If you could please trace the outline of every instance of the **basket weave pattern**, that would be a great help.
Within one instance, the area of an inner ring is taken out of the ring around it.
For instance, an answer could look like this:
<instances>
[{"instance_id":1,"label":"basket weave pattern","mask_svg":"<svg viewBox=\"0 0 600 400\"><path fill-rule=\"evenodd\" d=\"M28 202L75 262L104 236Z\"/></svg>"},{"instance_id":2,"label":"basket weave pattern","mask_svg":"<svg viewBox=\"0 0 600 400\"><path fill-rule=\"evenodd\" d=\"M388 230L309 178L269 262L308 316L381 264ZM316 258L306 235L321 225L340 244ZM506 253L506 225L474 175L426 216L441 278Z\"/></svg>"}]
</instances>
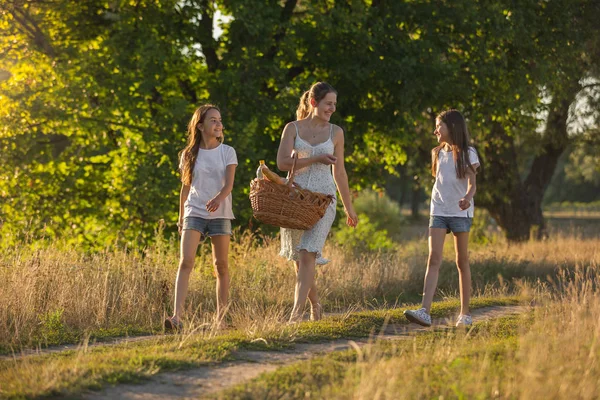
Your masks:
<instances>
[{"instance_id":1,"label":"basket weave pattern","mask_svg":"<svg viewBox=\"0 0 600 400\"><path fill-rule=\"evenodd\" d=\"M328 207L333 200L334 196L315 192L295 186L292 187L296 160L294 157L294 165L287 185L278 184L267 179L255 179L251 181L250 200L255 218L264 223L284 228L307 230L316 224L324 215Z\"/></svg>"}]
</instances>

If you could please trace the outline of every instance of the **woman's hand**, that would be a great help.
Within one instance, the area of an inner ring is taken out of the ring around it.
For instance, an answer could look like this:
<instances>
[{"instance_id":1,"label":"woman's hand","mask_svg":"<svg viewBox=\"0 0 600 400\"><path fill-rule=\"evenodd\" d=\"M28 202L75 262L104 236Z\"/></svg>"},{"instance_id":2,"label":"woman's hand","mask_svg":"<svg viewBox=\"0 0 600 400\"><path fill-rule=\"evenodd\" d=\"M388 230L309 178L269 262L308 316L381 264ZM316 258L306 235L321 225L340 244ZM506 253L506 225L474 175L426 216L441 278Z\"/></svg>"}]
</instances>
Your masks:
<instances>
[{"instance_id":1,"label":"woman's hand","mask_svg":"<svg viewBox=\"0 0 600 400\"><path fill-rule=\"evenodd\" d=\"M212 212L213 212L217 211L222 201L222 199L220 195L218 195L213 198L214 199L209 200L206 204L207 211Z\"/></svg>"},{"instance_id":2,"label":"woman's hand","mask_svg":"<svg viewBox=\"0 0 600 400\"><path fill-rule=\"evenodd\" d=\"M178 222L177 223L178 231L179 235L182 235L183 219L184 218L180 218Z\"/></svg>"},{"instance_id":3,"label":"woman's hand","mask_svg":"<svg viewBox=\"0 0 600 400\"><path fill-rule=\"evenodd\" d=\"M337 160L337 159L334 155L328 154L323 154L316 157L318 162L326 165L330 165L334 164Z\"/></svg>"},{"instance_id":4,"label":"woman's hand","mask_svg":"<svg viewBox=\"0 0 600 400\"><path fill-rule=\"evenodd\" d=\"M356 228L356 227L358 223L358 217L355 211L354 210L350 210L344 209L344 210L346 214L347 220L346 222L349 227Z\"/></svg>"}]
</instances>

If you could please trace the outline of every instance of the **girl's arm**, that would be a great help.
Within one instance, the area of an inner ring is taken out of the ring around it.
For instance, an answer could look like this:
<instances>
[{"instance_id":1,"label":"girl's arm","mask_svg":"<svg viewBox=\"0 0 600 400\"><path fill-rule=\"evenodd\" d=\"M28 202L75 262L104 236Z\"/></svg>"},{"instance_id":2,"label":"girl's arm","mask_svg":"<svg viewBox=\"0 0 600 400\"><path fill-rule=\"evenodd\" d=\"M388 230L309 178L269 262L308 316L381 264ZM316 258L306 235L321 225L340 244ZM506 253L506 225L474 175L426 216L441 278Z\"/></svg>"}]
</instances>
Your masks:
<instances>
[{"instance_id":1,"label":"girl's arm","mask_svg":"<svg viewBox=\"0 0 600 400\"><path fill-rule=\"evenodd\" d=\"M341 198L347 218L347 226L356 227L358 223L358 218L352 204L348 181L348 177L345 169L344 160L344 134L342 129L336 126L335 125L334 140L334 155L336 159L335 163L333 165L333 176Z\"/></svg>"},{"instance_id":2,"label":"girl's arm","mask_svg":"<svg viewBox=\"0 0 600 400\"><path fill-rule=\"evenodd\" d=\"M280 171L291 171L293 164L293 160L292 153L294 149L294 143L296 132L293 123L288 123L284 129L278 150L277 157L277 166ZM324 154L322 155L306 158L298 159L296 165L297 170L318 162L328 165L332 164L336 161L334 156Z\"/></svg>"},{"instance_id":3,"label":"girl's arm","mask_svg":"<svg viewBox=\"0 0 600 400\"><path fill-rule=\"evenodd\" d=\"M461 210L465 210L469 208L476 191L476 173L474 170L478 169L479 164L472 165L473 169L468 168L466 172L467 186L467 192L463 198L459 202L459 207Z\"/></svg>"},{"instance_id":4,"label":"girl's arm","mask_svg":"<svg viewBox=\"0 0 600 400\"><path fill-rule=\"evenodd\" d=\"M220 204L231 192L233 188L234 179L235 175L236 164L230 164L226 166L225 179L225 183L223 187L219 193L214 197L206 203L207 211L214 212L218 210Z\"/></svg>"},{"instance_id":5,"label":"girl's arm","mask_svg":"<svg viewBox=\"0 0 600 400\"><path fill-rule=\"evenodd\" d=\"M177 224L180 235L181 233L184 215L184 205L188 197L190 189L190 185L188 185L182 184L182 186L180 192L179 216L179 219Z\"/></svg>"}]
</instances>

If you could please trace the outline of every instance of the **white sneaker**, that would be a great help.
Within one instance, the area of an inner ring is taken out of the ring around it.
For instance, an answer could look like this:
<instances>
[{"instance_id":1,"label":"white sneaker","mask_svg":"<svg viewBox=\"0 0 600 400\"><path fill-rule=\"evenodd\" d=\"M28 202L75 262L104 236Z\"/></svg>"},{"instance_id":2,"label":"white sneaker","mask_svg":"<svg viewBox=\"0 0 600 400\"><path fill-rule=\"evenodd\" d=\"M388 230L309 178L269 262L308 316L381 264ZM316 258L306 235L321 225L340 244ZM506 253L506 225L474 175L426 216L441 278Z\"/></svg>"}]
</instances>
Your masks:
<instances>
[{"instance_id":1,"label":"white sneaker","mask_svg":"<svg viewBox=\"0 0 600 400\"><path fill-rule=\"evenodd\" d=\"M456 327L463 326L471 326L472 324L472 317L469 315L464 315L460 314L458 318L456 323Z\"/></svg>"},{"instance_id":2,"label":"white sneaker","mask_svg":"<svg viewBox=\"0 0 600 400\"><path fill-rule=\"evenodd\" d=\"M430 327L432 323L431 320L431 316L426 312L425 307L417 310L404 310L404 314L409 321L426 327Z\"/></svg>"}]
</instances>

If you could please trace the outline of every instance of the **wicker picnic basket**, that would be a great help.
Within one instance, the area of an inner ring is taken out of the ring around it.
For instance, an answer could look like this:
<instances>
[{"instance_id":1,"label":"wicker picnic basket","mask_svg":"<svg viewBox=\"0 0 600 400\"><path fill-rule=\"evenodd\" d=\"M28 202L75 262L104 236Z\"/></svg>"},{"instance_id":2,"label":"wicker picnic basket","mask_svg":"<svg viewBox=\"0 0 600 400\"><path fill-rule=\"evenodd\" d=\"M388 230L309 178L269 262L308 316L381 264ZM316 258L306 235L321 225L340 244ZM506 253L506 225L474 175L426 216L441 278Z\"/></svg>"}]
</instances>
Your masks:
<instances>
[{"instance_id":1,"label":"wicker picnic basket","mask_svg":"<svg viewBox=\"0 0 600 400\"><path fill-rule=\"evenodd\" d=\"M333 196L303 189L293 183L297 158L295 153L293 165L287 184L279 184L266 179L255 179L251 181L250 199L254 217L264 223L284 228L307 230L316 224L324 215L327 208L333 200Z\"/></svg>"}]
</instances>

